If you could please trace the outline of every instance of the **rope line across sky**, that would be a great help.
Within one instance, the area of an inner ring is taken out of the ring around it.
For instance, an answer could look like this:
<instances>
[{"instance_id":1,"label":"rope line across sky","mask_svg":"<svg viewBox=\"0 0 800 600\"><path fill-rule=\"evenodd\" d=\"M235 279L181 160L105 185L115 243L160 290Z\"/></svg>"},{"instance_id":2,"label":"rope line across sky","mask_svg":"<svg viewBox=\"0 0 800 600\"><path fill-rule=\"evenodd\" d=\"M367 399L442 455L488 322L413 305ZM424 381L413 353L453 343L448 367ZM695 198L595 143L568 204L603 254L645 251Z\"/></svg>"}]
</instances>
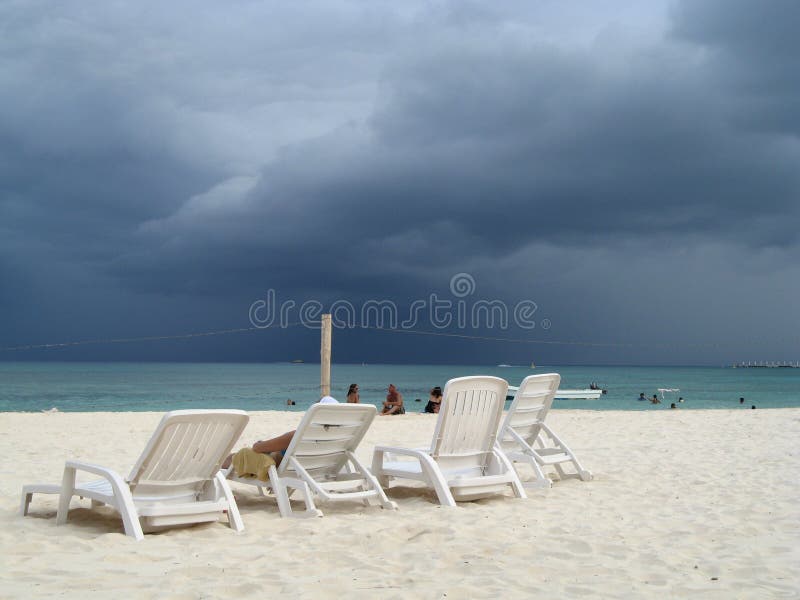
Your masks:
<instances>
[{"instance_id":1,"label":"rope line across sky","mask_svg":"<svg viewBox=\"0 0 800 600\"><path fill-rule=\"evenodd\" d=\"M717 342L697 344L693 343L656 343L610 342L575 340L550 340L513 338L413 329L388 328L364 325L348 326L334 326L338 331L355 330L366 330L390 333L419 335L481 341L528 344L595 347L640 348L714 348L723 347L727 344ZM82 340L40 344L27 344L4 347L0 347L0 352L10 352L32 350L45 350L89 345L136 343L188 339L242 333L268 329L283 329L309 324L296 322L287 324L277 324L270 326L256 326L169 335Z\"/></svg>"}]
</instances>

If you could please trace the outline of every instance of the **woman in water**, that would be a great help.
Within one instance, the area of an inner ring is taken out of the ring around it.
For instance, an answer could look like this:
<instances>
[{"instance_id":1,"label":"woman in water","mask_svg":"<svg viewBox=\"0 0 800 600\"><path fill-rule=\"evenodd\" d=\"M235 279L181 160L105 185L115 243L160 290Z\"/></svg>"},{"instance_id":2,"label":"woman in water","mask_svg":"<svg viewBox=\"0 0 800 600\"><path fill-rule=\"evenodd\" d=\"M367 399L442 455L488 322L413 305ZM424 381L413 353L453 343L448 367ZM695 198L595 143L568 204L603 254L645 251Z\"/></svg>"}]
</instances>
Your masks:
<instances>
[{"instance_id":1,"label":"woman in water","mask_svg":"<svg viewBox=\"0 0 800 600\"><path fill-rule=\"evenodd\" d=\"M435 414L439 413L441 403L442 399L442 391L441 387L437 386L430 390L430 395L429 400L424 410L425 413L431 413Z\"/></svg>"},{"instance_id":2,"label":"woman in water","mask_svg":"<svg viewBox=\"0 0 800 600\"><path fill-rule=\"evenodd\" d=\"M357 384L351 384L347 393L346 402L349 403L360 403L359 388Z\"/></svg>"}]
</instances>

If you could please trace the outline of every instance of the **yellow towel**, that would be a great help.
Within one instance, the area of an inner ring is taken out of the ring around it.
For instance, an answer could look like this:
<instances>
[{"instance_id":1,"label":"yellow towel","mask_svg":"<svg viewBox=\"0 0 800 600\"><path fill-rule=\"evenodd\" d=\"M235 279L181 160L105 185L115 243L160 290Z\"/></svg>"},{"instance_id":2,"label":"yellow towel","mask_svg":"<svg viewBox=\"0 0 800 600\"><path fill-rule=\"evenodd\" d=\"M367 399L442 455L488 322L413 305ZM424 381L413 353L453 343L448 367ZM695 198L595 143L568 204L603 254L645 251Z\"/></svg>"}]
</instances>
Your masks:
<instances>
[{"instance_id":1,"label":"yellow towel","mask_svg":"<svg viewBox=\"0 0 800 600\"><path fill-rule=\"evenodd\" d=\"M236 453L232 460L233 467L236 474L241 477L254 477L261 481L268 482L268 471L269 467L276 464L273 458L269 455L256 452L250 448L243 448Z\"/></svg>"}]
</instances>

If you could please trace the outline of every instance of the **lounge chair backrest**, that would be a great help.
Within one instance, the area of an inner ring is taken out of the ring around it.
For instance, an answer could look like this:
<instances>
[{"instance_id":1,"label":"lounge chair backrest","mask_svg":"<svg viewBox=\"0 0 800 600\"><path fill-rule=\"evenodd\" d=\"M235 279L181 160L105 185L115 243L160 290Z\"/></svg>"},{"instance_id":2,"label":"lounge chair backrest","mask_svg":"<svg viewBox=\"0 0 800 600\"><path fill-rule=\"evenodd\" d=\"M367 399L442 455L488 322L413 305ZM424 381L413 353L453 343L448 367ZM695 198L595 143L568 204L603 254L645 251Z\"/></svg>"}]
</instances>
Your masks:
<instances>
[{"instance_id":1,"label":"lounge chair backrest","mask_svg":"<svg viewBox=\"0 0 800 600\"><path fill-rule=\"evenodd\" d=\"M171 494L190 489L198 490L214 477L224 459L231 450L243 431L249 419L247 412L236 410L180 410L167 413L162 419L140 457L131 470L128 481L134 494Z\"/></svg>"},{"instance_id":2,"label":"lounge chair backrest","mask_svg":"<svg viewBox=\"0 0 800 600\"><path fill-rule=\"evenodd\" d=\"M443 469L464 467L485 466L493 448L509 384L501 378L489 376L472 376L452 379L448 381L445 387L432 442L430 454Z\"/></svg>"},{"instance_id":3,"label":"lounge chair backrest","mask_svg":"<svg viewBox=\"0 0 800 600\"><path fill-rule=\"evenodd\" d=\"M530 444L534 442L538 436L543 422L552 405L554 396L560 386L560 375L556 373L530 375L524 379L518 389L501 428L500 437L501 445L508 440L505 432L509 427Z\"/></svg>"},{"instance_id":4,"label":"lounge chair backrest","mask_svg":"<svg viewBox=\"0 0 800 600\"><path fill-rule=\"evenodd\" d=\"M315 404L309 408L297 429L278 469L279 476L289 474L296 470L292 458L314 479L323 479L328 476L335 477L348 460L347 452L354 452L360 443L376 415L376 407L368 404Z\"/></svg>"}]
</instances>

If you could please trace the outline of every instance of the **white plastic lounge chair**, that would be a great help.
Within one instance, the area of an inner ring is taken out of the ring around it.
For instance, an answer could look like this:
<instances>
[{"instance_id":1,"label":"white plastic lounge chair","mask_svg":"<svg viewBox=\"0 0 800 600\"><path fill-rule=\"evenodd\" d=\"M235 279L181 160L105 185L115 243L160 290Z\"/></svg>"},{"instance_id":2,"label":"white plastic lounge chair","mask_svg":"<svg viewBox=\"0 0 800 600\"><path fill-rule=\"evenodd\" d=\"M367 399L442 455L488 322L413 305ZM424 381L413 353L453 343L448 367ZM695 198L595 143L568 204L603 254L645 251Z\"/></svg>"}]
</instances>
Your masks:
<instances>
[{"instance_id":1,"label":"white plastic lounge chair","mask_svg":"<svg viewBox=\"0 0 800 600\"><path fill-rule=\"evenodd\" d=\"M524 482L525 487L548 488L552 485L543 468L549 466L554 467L562 479L567 476L562 468L563 463L569 462L573 464L579 478L585 481L592 479L592 474L581 465L575 455L559 437L544 422L560 384L560 374L553 373L527 376L520 385L498 435L498 446L511 461L528 463L533 469L536 477L534 481Z\"/></svg>"},{"instance_id":2,"label":"white plastic lounge chair","mask_svg":"<svg viewBox=\"0 0 800 600\"><path fill-rule=\"evenodd\" d=\"M495 446L496 433L502 415L508 384L502 379L485 375L452 379L446 384L430 449L411 449L381 446L376 447L373 454L372 471L382 485L388 486L390 479L410 479L424 482L435 490L440 504L446 506L456 506L456 501L472 500L503 492L510 486L516 497L526 498L523 487L511 463ZM395 460L394 456L407 457L414 460Z\"/></svg>"},{"instance_id":3,"label":"white plastic lounge chair","mask_svg":"<svg viewBox=\"0 0 800 600\"><path fill-rule=\"evenodd\" d=\"M91 498L92 507L108 504L120 513L126 534L138 540L143 539L143 532L178 525L217 521L225 510L230 525L237 533L244 529L238 509L228 484L219 470L221 464L239 438L249 419L245 412L236 410L179 410L165 414L126 480L109 468L74 460L66 461L61 485L35 484L23 486L20 513L25 516L34 493L60 494L56 524L66 523L72 496ZM103 478L85 483L76 483L76 471L85 471Z\"/></svg>"},{"instance_id":4,"label":"white plastic lounge chair","mask_svg":"<svg viewBox=\"0 0 800 600\"><path fill-rule=\"evenodd\" d=\"M263 496L265 491L275 493L281 517L315 517L323 514L315 505L314 498L324 501L346 501L359 500L367 504L378 502L383 508L396 509L397 505L388 499L377 480L355 455L355 451L376 415L376 409L373 405L337 404L315 404L310 407L298 427L278 467L269 466L269 482L263 482L257 479L237 477L232 468L227 471L228 478L237 482L256 486ZM300 491L305 505L305 511L298 513L293 512L289 498L295 489Z\"/></svg>"}]
</instances>

